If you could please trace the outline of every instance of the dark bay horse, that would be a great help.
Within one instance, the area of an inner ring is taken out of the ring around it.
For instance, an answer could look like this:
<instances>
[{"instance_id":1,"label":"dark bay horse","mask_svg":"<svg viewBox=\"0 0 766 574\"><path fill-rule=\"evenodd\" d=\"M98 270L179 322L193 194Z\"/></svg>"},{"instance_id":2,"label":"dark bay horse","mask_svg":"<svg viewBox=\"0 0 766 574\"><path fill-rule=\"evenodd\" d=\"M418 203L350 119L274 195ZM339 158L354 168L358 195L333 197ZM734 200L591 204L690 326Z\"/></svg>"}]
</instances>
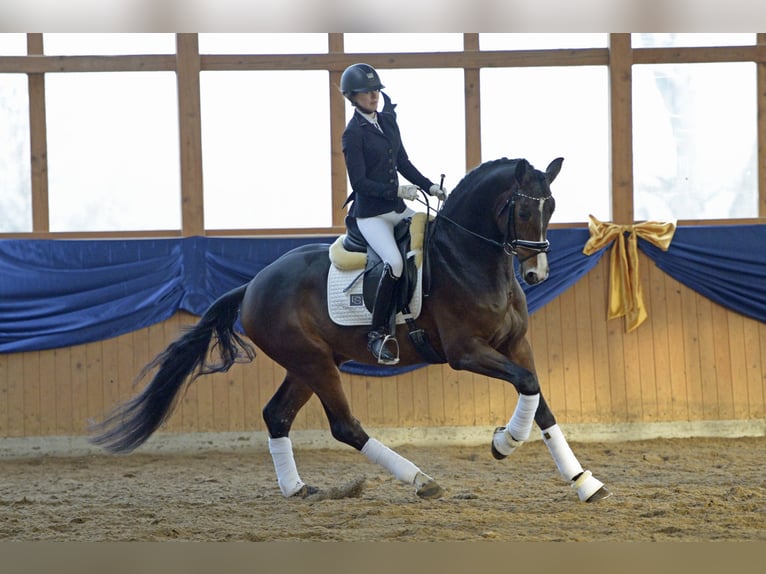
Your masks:
<instances>
[{"instance_id":1,"label":"dark bay horse","mask_svg":"<svg viewBox=\"0 0 766 574\"><path fill-rule=\"evenodd\" d=\"M512 257L518 257L522 279L531 285L548 278L547 228L555 204L549 187L559 172L564 159L558 157L542 172L532 167L526 159L500 159L484 163L468 173L448 197L430 227L426 249L430 272L429 292L416 322L428 336L434 351L454 369L470 371L512 383L520 397L507 425L496 429L490 442L493 457L503 459L528 439L535 421L562 477L575 489L581 501L595 501L610 495L606 487L578 462L540 391L530 344L527 338L528 314L525 296L515 275ZM235 362L254 359L253 347L233 327L238 316L248 338L287 371L283 383L262 410L278 482L284 496L309 496L318 490L302 482L295 464L289 433L297 413L315 393L324 408L334 438L357 449L401 481L414 486L418 497L433 498L443 495L437 482L411 462L369 435L353 415L341 384L339 365L350 360L369 362L373 360L366 347L368 327L337 326L327 311L328 245L316 244L293 249L259 272L250 282L223 295L211 305L198 322L146 366L142 374L157 370L150 383L137 395L115 409L103 422L93 425L92 441L113 452L129 452L141 445L170 416L181 389L201 375L228 370ZM423 363L423 359L407 338L405 325L397 327L401 365ZM217 363L209 358L211 342L221 356Z\"/></svg>"}]
</instances>

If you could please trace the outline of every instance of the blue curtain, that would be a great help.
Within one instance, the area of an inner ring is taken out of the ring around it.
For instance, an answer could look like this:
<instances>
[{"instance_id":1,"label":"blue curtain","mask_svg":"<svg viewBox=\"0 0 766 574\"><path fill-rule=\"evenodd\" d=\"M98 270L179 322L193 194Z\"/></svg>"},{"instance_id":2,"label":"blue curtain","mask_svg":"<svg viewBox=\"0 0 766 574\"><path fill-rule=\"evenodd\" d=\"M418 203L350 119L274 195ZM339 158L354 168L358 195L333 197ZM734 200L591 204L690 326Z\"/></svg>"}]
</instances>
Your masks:
<instances>
[{"instance_id":1,"label":"blue curtain","mask_svg":"<svg viewBox=\"0 0 766 574\"><path fill-rule=\"evenodd\" d=\"M181 309L199 315L220 295L246 281L285 252L308 243L331 243L336 237L310 238L194 238L135 240L0 240L0 352L18 352L69 346L118 336L165 320ZM658 267L683 284L727 308L761 321L766 321L766 225L696 226L678 228L667 253L640 239L639 246ZM569 288L593 268L608 248L588 257L581 252L589 236L586 228L549 230L551 275L547 281L531 288L522 283L532 313ZM410 368L374 367L352 363L344 365L344 371L368 375L394 375Z\"/></svg>"},{"instance_id":2,"label":"blue curtain","mask_svg":"<svg viewBox=\"0 0 766 574\"><path fill-rule=\"evenodd\" d=\"M681 227L676 230L668 251L664 251L639 238L638 247L663 271L681 283L724 307L762 322L766 322L766 225L743 225L739 226L699 226Z\"/></svg>"}]
</instances>

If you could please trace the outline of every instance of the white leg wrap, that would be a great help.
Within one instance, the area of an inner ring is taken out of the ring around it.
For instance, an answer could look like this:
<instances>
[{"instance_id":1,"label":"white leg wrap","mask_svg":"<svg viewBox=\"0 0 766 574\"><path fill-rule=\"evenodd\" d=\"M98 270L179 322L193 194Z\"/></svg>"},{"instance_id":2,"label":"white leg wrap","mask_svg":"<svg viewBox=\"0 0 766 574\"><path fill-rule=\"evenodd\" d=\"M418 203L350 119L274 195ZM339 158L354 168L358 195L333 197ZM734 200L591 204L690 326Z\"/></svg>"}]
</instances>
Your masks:
<instances>
[{"instance_id":1,"label":"white leg wrap","mask_svg":"<svg viewBox=\"0 0 766 574\"><path fill-rule=\"evenodd\" d=\"M552 456L563 479L569 482L576 476L584 471L568 444L560 428L557 424L546 429L542 430L542 437Z\"/></svg>"},{"instance_id":2,"label":"white leg wrap","mask_svg":"<svg viewBox=\"0 0 766 574\"><path fill-rule=\"evenodd\" d=\"M384 445L374 438L370 438L364 446L361 451L371 462L381 465L385 468L399 480L407 484L414 484L416 476L420 473L420 469L411 462Z\"/></svg>"},{"instance_id":3,"label":"white leg wrap","mask_svg":"<svg viewBox=\"0 0 766 574\"><path fill-rule=\"evenodd\" d=\"M271 454L276 472L279 486L284 497L290 497L300 490L304 485L303 481L299 477L293 454L292 444L289 437L273 438L269 437L268 441L269 445L269 450Z\"/></svg>"},{"instance_id":4,"label":"white leg wrap","mask_svg":"<svg viewBox=\"0 0 766 574\"><path fill-rule=\"evenodd\" d=\"M517 404L513 414L506 428L508 432L514 440L520 442L527 441L530 435L535 413L538 407L540 398L540 393L533 395L519 395Z\"/></svg>"}]
</instances>

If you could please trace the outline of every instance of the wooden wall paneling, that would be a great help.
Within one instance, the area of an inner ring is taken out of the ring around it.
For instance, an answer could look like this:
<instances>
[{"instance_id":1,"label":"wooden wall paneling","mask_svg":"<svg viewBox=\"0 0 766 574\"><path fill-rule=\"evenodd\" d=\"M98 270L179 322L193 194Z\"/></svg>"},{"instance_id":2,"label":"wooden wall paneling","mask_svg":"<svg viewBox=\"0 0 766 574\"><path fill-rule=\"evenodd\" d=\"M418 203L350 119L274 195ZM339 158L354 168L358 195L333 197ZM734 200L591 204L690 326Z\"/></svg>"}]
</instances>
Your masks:
<instances>
[{"instance_id":1,"label":"wooden wall paneling","mask_svg":"<svg viewBox=\"0 0 766 574\"><path fill-rule=\"evenodd\" d=\"M41 427L40 412L41 393L40 382L41 384L39 358L40 352L34 351L23 353L22 358L23 364L22 368L23 372L23 401L22 406L23 410L24 432L25 435L39 435Z\"/></svg>"},{"instance_id":2,"label":"wooden wall paneling","mask_svg":"<svg viewBox=\"0 0 766 574\"><path fill-rule=\"evenodd\" d=\"M748 418L750 407L748 397L748 369L746 351L746 344L744 336L744 328L745 316L733 313L724 313L723 319L726 323L729 336L725 342L728 344L730 360L731 376L731 412L728 418L733 419L744 419Z\"/></svg>"},{"instance_id":3,"label":"wooden wall paneling","mask_svg":"<svg viewBox=\"0 0 766 574\"><path fill-rule=\"evenodd\" d=\"M246 430L248 428L245 424L245 396L244 389L245 385L244 376L245 369L251 365L245 364L237 364L231 368L228 375L229 395L229 419L228 424L229 430L234 431Z\"/></svg>"},{"instance_id":4,"label":"wooden wall paneling","mask_svg":"<svg viewBox=\"0 0 766 574\"><path fill-rule=\"evenodd\" d=\"M665 383L660 385L662 391L671 397L670 420L690 420L689 399L687 387L687 370L683 316L682 295L682 286L674 279L658 270L653 276L657 279L661 279L664 286L666 304L665 309L665 316L668 333L668 369L664 379Z\"/></svg>"},{"instance_id":5,"label":"wooden wall paneling","mask_svg":"<svg viewBox=\"0 0 766 574\"><path fill-rule=\"evenodd\" d=\"M367 413L364 424L371 427L381 426L385 425L384 409L383 388L382 381L388 378L376 377L364 377L364 387L366 391L367 405Z\"/></svg>"},{"instance_id":6,"label":"wooden wall paneling","mask_svg":"<svg viewBox=\"0 0 766 574\"><path fill-rule=\"evenodd\" d=\"M476 403L476 386L474 382L474 374L470 372L461 370L452 370L447 364L442 369L450 369L452 382L450 393L452 397L453 408L449 420L454 421L448 424L462 426L468 426L482 424L477 422Z\"/></svg>"},{"instance_id":7,"label":"wooden wall paneling","mask_svg":"<svg viewBox=\"0 0 766 574\"><path fill-rule=\"evenodd\" d=\"M88 391L87 366L88 362L87 349L87 345L83 344L71 347L72 385L72 402L71 425L71 432L76 435L81 434L84 427L84 423L90 416L95 418L101 416L103 411L95 412L89 412L88 405L89 396Z\"/></svg>"},{"instance_id":8,"label":"wooden wall paneling","mask_svg":"<svg viewBox=\"0 0 766 574\"><path fill-rule=\"evenodd\" d=\"M743 319L743 339L746 370L748 410L747 416L751 418L763 418L766 414L766 325L752 319Z\"/></svg>"},{"instance_id":9,"label":"wooden wall paneling","mask_svg":"<svg viewBox=\"0 0 766 574\"><path fill-rule=\"evenodd\" d=\"M599 420L603 422L613 422L615 419L612 402L612 388L610 370L610 356L608 352L608 335L606 290L608 267L606 258L602 259L586 276L588 282L588 292L590 296L590 321L593 350L593 365L594 387L597 413L599 413Z\"/></svg>"},{"instance_id":10,"label":"wooden wall paneling","mask_svg":"<svg viewBox=\"0 0 766 574\"><path fill-rule=\"evenodd\" d=\"M757 384L753 385L751 397L759 398L759 391L760 393L760 401L758 414L762 417L766 414L766 324L762 323L759 323L760 357L761 372L760 383L760 390Z\"/></svg>"},{"instance_id":11,"label":"wooden wall paneling","mask_svg":"<svg viewBox=\"0 0 766 574\"><path fill-rule=\"evenodd\" d=\"M396 388L397 404L397 427L409 427L414 426L414 421L415 417L414 410L413 374L411 371L397 376L395 382L392 380L392 387L395 383ZM345 375L343 379L349 379L350 375Z\"/></svg>"},{"instance_id":12,"label":"wooden wall paneling","mask_svg":"<svg viewBox=\"0 0 766 574\"><path fill-rule=\"evenodd\" d=\"M546 349L547 369L545 373L550 389L546 400L559 422L569 422L567 406L567 392L565 385L562 331L560 317L562 311L560 297L551 301L537 313L543 313L542 318L544 322L547 335L546 342Z\"/></svg>"},{"instance_id":13,"label":"wooden wall paneling","mask_svg":"<svg viewBox=\"0 0 766 574\"><path fill-rule=\"evenodd\" d=\"M420 426L425 425L429 418L428 372L434 366L429 366L412 372L413 404L413 422L414 426Z\"/></svg>"},{"instance_id":14,"label":"wooden wall paneling","mask_svg":"<svg viewBox=\"0 0 766 574\"><path fill-rule=\"evenodd\" d=\"M399 415L398 408L399 410L397 391L398 393L398 386L396 382L396 377L387 377L381 380L381 396L382 400L381 421L382 426L389 427L394 427L398 426Z\"/></svg>"},{"instance_id":15,"label":"wooden wall paneling","mask_svg":"<svg viewBox=\"0 0 766 574\"><path fill-rule=\"evenodd\" d=\"M734 400L733 391L734 387L732 358L730 350L732 338L737 336L730 330L727 317L729 313L726 309L716 303L712 303L711 312L715 368L718 411L717 418L728 420L734 418Z\"/></svg>"},{"instance_id":16,"label":"wooden wall paneling","mask_svg":"<svg viewBox=\"0 0 766 574\"><path fill-rule=\"evenodd\" d=\"M594 422L600 418L597 401L597 388L595 368L596 350L594 346L592 319L593 310L591 309L590 294L591 290L589 277L585 276L571 288L573 305L572 311L575 318L574 330L576 338L577 371L580 393L580 421L585 422Z\"/></svg>"},{"instance_id":17,"label":"wooden wall paneling","mask_svg":"<svg viewBox=\"0 0 766 574\"><path fill-rule=\"evenodd\" d=\"M436 426L441 426L445 424L445 385L441 365L431 365L427 370L428 409L428 417L433 421Z\"/></svg>"},{"instance_id":18,"label":"wooden wall paneling","mask_svg":"<svg viewBox=\"0 0 766 574\"><path fill-rule=\"evenodd\" d=\"M102 414L111 410L116 403L121 402L119 378L119 365L120 361L119 352L119 337L109 339L102 341L102 383L103 387L102 406L102 411L91 415L92 420L100 420Z\"/></svg>"},{"instance_id":19,"label":"wooden wall paneling","mask_svg":"<svg viewBox=\"0 0 766 574\"><path fill-rule=\"evenodd\" d=\"M607 346L606 351L609 357L609 381L611 391L613 422L627 422L629 418L629 412L626 373L627 368L624 350L624 322L620 319L605 320L607 331ZM609 265L603 257L599 265ZM608 292L608 281L604 284L603 289ZM608 296L605 294L604 302L608 306Z\"/></svg>"},{"instance_id":20,"label":"wooden wall paneling","mask_svg":"<svg viewBox=\"0 0 766 574\"><path fill-rule=\"evenodd\" d=\"M623 318L611 320L620 326L620 336L622 340L622 349L624 364L624 376L626 418L627 422L642 422L644 407L643 403L641 366L638 347L639 337L637 330L630 333L625 333L625 323ZM639 329L647 327L644 323Z\"/></svg>"},{"instance_id":21,"label":"wooden wall paneling","mask_svg":"<svg viewBox=\"0 0 766 574\"><path fill-rule=\"evenodd\" d=\"M79 434L86 426L89 419L95 419L106 411L104 400L104 383L102 349L102 342L101 341L84 344L85 349L86 365L85 375L87 391L86 410L86 417L73 421Z\"/></svg>"},{"instance_id":22,"label":"wooden wall paneling","mask_svg":"<svg viewBox=\"0 0 766 574\"><path fill-rule=\"evenodd\" d=\"M645 422L656 422L658 418L658 404L656 379L655 344L660 341L665 319L662 308L653 306L653 290L650 282L652 262L639 251L639 278L641 285L648 316L647 320L635 330L638 356L642 412L640 421Z\"/></svg>"},{"instance_id":23,"label":"wooden wall paneling","mask_svg":"<svg viewBox=\"0 0 766 574\"><path fill-rule=\"evenodd\" d=\"M570 288L557 298L561 301L560 322L562 348L563 384L566 408L566 415L569 421L582 422L582 406L581 383L579 378L578 329L576 303L573 295L574 291Z\"/></svg>"},{"instance_id":24,"label":"wooden wall paneling","mask_svg":"<svg viewBox=\"0 0 766 574\"><path fill-rule=\"evenodd\" d=\"M697 298L693 292L683 289L681 301L684 343L684 353L687 381L687 394L690 420L700 420L704 418L704 411L701 372L699 322L697 310Z\"/></svg>"},{"instance_id":25,"label":"wooden wall paneling","mask_svg":"<svg viewBox=\"0 0 766 574\"><path fill-rule=\"evenodd\" d=\"M718 377L715 360L715 337L712 318L712 301L695 294L698 323L699 353L700 376L702 395L703 419L714 419L718 417L718 391L717 387Z\"/></svg>"},{"instance_id":26,"label":"wooden wall paneling","mask_svg":"<svg viewBox=\"0 0 766 574\"><path fill-rule=\"evenodd\" d=\"M653 376L656 400L656 416L654 420L671 420L673 396L668 382L670 367L670 348L668 314L665 285L662 271L657 268L651 260L647 260L647 265L643 267L642 274L646 274L648 281L647 289L645 295L649 302L649 321L652 327L652 340L647 343L653 347Z\"/></svg>"},{"instance_id":27,"label":"wooden wall paneling","mask_svg":"<svg viewBox=\"0 0 766 574\"><path fill-rule=\"evenodd\" d=\"M461 397L460 393L458 371L453 370L449 365L441 365L439 369L441 373L443 384L444 424L450 426L457 426L461 424L461 407L460 403Z\"/></svg>"},{"instance_id":28,"label":"wooden wall paneling","mask_svg":"<svg viewBox=\"0 0 766 574\"><path fill-rule=\"evenodd\" d=\"M24 436L24 366L23 352L18 354L6 355L8 359L6 370L5 398L7 402L6 407L6 420L7 424L5 434L7 436Z\"/></svg>"},{"instance_id":29,"label":"wooden wall paneling","mask_svg":"<svg viewBox=\"0 0 766 574\"><path fill-rule=\"evenodd\" d=\"M38 432L42 435L47 436L56 434L56 403L57 389L55 356L53 352L39 352L37 357L39 373L40 397L39 409L40 423Z\"/></svg>"},{"instance_id":30,"label":"wooden wall paneling","mask_svg":"<svg viewBox=\"0 0 766 574\"><path fill-rule=\"evenodd\" d=\"M71 352L70 348L59 348L48 352L54 356L55 384L54 394L55 398L55 426L54 431L50 434L57 435L73 435L72 418L73 406Z\"/></svg>"},{"instance_id":31,"label":"wooden wall paneling","mask_svg":"<svg viewBox=\"0 0 766 574\"><path fill-rule=\"evenodd\" d=\"M9 422L9 391L10 371L9 366L14 355L8 354L0 354L0 437L8 435L10 427Z\"/></svg>"}]
</instances>

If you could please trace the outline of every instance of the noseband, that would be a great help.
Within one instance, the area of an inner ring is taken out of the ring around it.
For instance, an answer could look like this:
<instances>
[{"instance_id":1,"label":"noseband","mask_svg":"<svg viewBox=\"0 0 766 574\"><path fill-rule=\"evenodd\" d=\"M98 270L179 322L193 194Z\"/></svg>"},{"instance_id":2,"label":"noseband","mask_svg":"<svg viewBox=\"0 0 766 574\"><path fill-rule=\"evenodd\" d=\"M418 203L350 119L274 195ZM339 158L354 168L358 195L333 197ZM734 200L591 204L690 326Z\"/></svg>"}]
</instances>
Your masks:
<instances>
[{"instance_id":1,"label":"noseband","mask_svg":"<svg viewBox=\"0 0 766 574\"><path fill-rule=\"evenodd\" d=\"M515 214L516 200L521 197L529 199L545 201L551 197L550 194L544 197L536 198L517 191L512 194L499 211L498 216L502 214L507 208L509 211L502 248L508 256L513 255L518 256L517 248L523 248L534 252L534 254L526 258L527 259L541 253L547 253L550 246L549 240L539 241L531 241L518 238L516 229Z\"/></svg>"},{"instance_id":2,"label":"noseband","mask_svg":"<svg viewBox=\"0 0 766 574\"><path fill-rule=\"evenodd\" d=\"M537 198L515 191L508 199L498 213L498 217L507 209L509 213L502 243L490 238L484 236L466 228L453 220L439 213L436 218L446 220L461 230L498 248L503 250L506 255L519 257L517 249L521 248L535 252L533 254L518 261L522 262L541 253L548 253L550 245L549 240L539 241L531 241L518 238L517 233L515 219L515 210L517 198L524 198L544 201L550 198L550 194L545 197Z\"/></svg>"}]
</instances>

